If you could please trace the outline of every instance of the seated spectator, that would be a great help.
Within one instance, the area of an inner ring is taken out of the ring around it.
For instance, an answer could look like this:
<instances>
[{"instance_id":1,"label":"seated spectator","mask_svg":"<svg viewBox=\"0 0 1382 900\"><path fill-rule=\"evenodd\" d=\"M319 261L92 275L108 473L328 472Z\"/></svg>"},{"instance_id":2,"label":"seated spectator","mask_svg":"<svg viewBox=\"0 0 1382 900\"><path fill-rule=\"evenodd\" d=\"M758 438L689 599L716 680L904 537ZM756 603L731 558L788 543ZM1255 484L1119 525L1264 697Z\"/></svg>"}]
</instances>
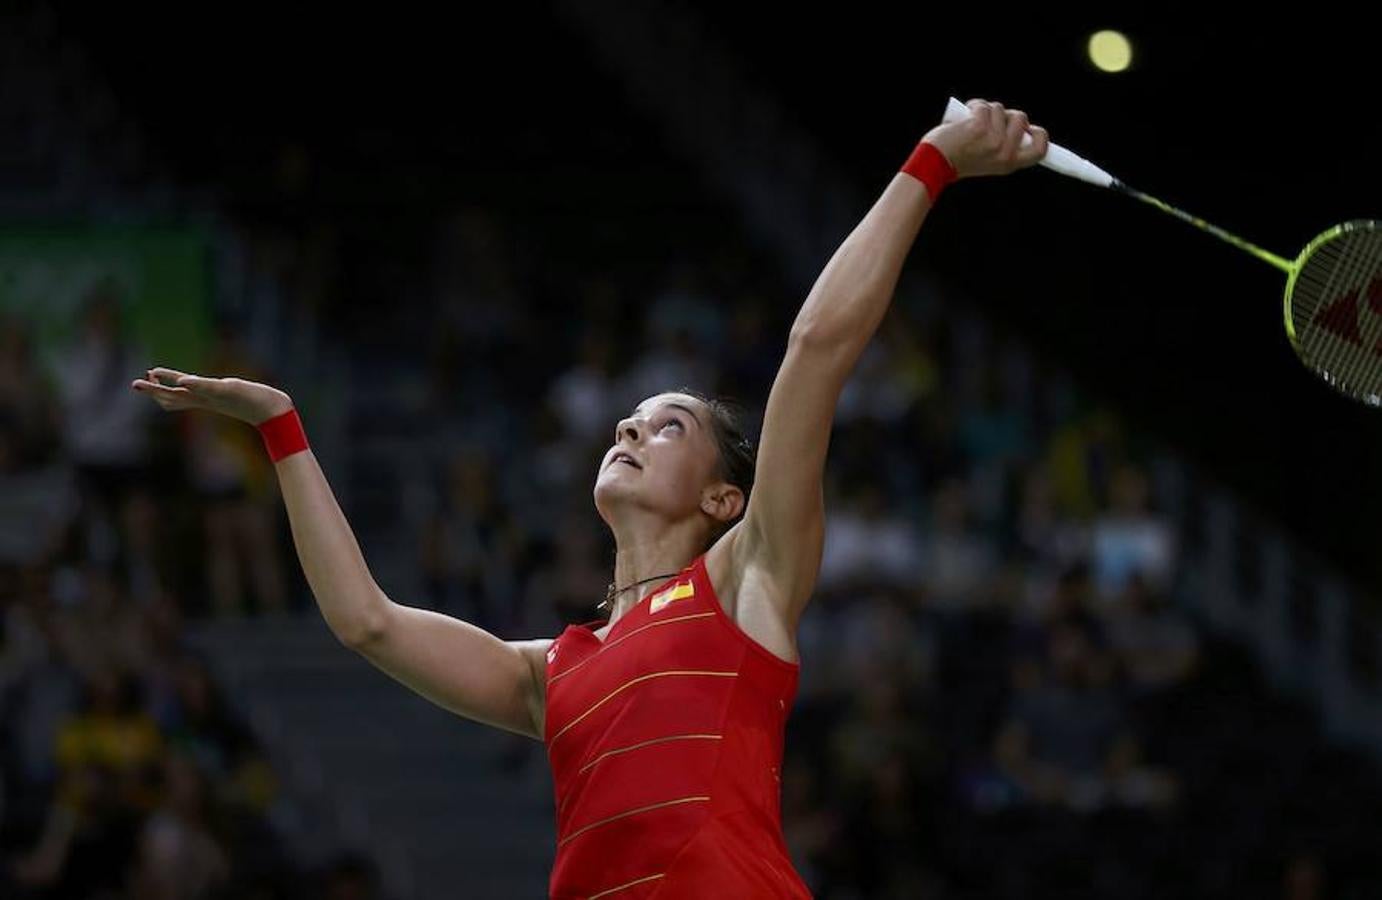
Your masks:
<instances>
[{"instance_id":1,"label":"seated spectator","mask_svg":"<svg viewBox=\"0 0 1382 900\"><path fill-rule=\"evenodd\" d=\"M1058 512L1051 480L1044 466L1038 463L1028 467L1020 478L1021 490L1014 526L1014 553L1039 571L1058 571L1068 568L1088 554L1088 527L1079 521Z\"/></svg>"},{"instance_id":2,"label":"seated spectator","mask_svg":"<svg viewBox=\"0 0 1382 900\"><path fill-rule=\"evenodd\" d=\"M207 811L208 804L206 779L190 758L180 753L171 753L164 759L162 797L140 832L133 882L135 895L150 900L212 900L229 879L229 857L210 828Z\"/></svg>"},{"instance_id":3,"label":"seated spectator","mask_svg":"<svg viewBox=\"0 0 1382 900\"><path fill-rule=\"evenodd\" d=\"M618 410L617 401L619 392L614 374L613 346L607 334L591 328L581 338L579 358L552 382L547 399L548 405L556 413L567 432L579 441L608 437L608 421L615 421L627 413Z\"/></svg>"},{"instance_id":4,"label":"seated spectator","mask_svg":"<svg viewBox=\"0 0 1382 900\"><path fill-rule=\"evenodd\" d=\"M887 508L877 484L863 483L850 494L841 508L832 512L827 522L821 567L818 583L825 590L866 579L873 584L910 585L923 573L920 537L915 527L903 517Z\"/></svg>"},{"instance_id":5,"label":"seated spectator","mask_svg":"<svg viewBox=\"0 0 1382 900\"><path fill-rule=\"evenodd\" d=\"M931 529L924 537L922 554L916 573L926 590L928 607L939 611L960 612L982 603L982 593L986 584L998 567L998 552L994 542L971 524L967 487L960 479L948 479L935 493L932 499Z\"/></svg>"},{"instance_id":6,"label":"seated spectator","mask_svg":"<svg viewBox=\"0 0 1382 900\"><path fill-rule=\"evenodd\" d=\"M117 886L132 855L136 821L150 805L149 777L159 759L163 743L152 721L139 709L134 683L128 674L107 668L91 673L86 683L86 707L59 730L56 750L61 780L36 843L12 865L14 878L30 888L53 890L60 895L85 896L90 890Z\"/></svg>"},{"instance_id":7,"label":"seated spectator","mask_svg":"<svg viewBox=\"0 0 1382 900\"><path fill-rule=\"evenodd\" d=\"M1124 465L1117 469L1112 481L1109 511L1095 519L1091 536L1094 576L1100 598L1106 602L1112 602L1130 578L1139 574L1153 590L1165 590L1169 585L1176 561L1174 541L1169 522L1149 509L1149 491L1146 476L1138 466Z\"/></svg>"},{"instance_id":8,"label":"seated spectator","mask_svg":"<svg viewBox=\"0 0 1382 900\"><path fill-rule=\"evenodd\" d=\"M452 457L446 472L445 490L439 507L431 516L422 546L422 562L434 608L492 631L505 631L514 614L509 602L517 590L515 577L522 548L522 536L507 507L497 496L499 474L487 453L469 449Z\"/></svg>"},{"instance_id":9,"label":"seated spectator","mask_svg":"<svg viewBox=\"0 0 1382 900\"><path fill-rule=\"evenodd\" d=\"M101 562L111 562L117 553L114 539L116 514L131 489L144 481L148 459L148 423L152 410L128 389L129 376L145 370L147 354L134 345L123 331L122 288L117 282L107 280L94 284L86 299L79 332L53 358L52 371L59 387L65 451L77 466L88 508L86 518L90 551Z\"/></svg>"},{"instance_id":10,"label":"seated spectator","mask_svg":"<svg viewBox=\"0 0 1382 900\"><path fill-rule=\"evenodd\" d=\"M1073 623L1057 624L1049 637L1047 670L1037 679L1024 672L995 745L995 754L1007 775L1036 803L1091 810L1102 806L1106 799L1104 777L1124 728L1117 698L1109 686L1107 672L1086 632Z\"/></svg>"}]
</instances>

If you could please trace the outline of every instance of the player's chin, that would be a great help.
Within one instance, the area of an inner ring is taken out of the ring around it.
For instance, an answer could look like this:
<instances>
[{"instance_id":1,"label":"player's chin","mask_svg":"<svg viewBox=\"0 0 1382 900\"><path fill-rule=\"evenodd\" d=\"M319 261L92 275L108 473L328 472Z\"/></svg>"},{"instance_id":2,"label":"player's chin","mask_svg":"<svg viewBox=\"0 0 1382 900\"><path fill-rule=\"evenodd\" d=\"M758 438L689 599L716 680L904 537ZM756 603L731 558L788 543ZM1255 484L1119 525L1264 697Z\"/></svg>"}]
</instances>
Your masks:
<instances>
[{"instance_id":1,"label":"player's chin","mask_svg":"<svg viewBox=\"0 0 1382 900\"><path fill-rule=\"evenodd\" d=\"M593 495L598 509L603 504L611 504L619 502L633 493L632 486L627 479L620 478L618 473L611 468L598 473L593 488Z\"/></svg>"}]
</instances>

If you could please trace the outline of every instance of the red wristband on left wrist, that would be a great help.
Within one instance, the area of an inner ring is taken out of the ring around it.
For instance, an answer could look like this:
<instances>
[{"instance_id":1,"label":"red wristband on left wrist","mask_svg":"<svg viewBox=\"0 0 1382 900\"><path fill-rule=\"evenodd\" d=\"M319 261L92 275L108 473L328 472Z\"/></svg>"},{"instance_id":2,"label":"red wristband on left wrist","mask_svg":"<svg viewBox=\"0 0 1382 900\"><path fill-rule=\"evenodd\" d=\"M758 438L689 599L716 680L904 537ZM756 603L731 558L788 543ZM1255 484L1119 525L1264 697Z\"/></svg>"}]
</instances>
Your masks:
<instances>
[{"instance_id":1,"label":"red wristband on left wrist","mask_svg":"<svg viewBox=\"0 0 1382 900\"><path fill-rule=\"evenodd\" d=\"M288 456L305 450L309 447L300 418L295 408L291 408L287 411L268 419L256 426L262 437L271 459L275 463Z\"/></svg>"},{"instance_id":2,"label":"red wristband on left wrist","mask_svg":"<svg viewBox=\"0 0 1382 900\"><path fill-rule=\"evenodd\" d=\"M958 173L941 151L931 143L921 140L900 170L918 179L926 186L930 201L934 205L945 188L958 179Z\"/></svg>"}]
</instances>

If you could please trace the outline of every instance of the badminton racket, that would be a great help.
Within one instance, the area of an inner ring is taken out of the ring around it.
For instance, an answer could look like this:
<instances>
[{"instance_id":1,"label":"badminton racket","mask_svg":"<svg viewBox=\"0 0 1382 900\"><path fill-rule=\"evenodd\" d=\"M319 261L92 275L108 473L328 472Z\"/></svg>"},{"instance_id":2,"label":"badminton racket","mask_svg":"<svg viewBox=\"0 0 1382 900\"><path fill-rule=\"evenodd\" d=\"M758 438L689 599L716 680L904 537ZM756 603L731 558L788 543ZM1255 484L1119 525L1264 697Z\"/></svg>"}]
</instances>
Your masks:
<instances>
[{"instance_id":1,"label":"badminton racket","mask_svg":"<svg viewBox=\"0 0 1382 900\"><path fill-rule=\"evenodd\" d=\"M1288 276L1283 301L1284 326L1292 347L1303 363L1337 391L1372 406L1382 406L1382 221L1356 220L1334 226L1311 240L1294 259L1283 258L1202 219L1127 185L1096 165L1057 144L1050 144L1042 165L1061 174L1130 196L1212 235L1277 268ZM971 117L971 111L957 99L951 97L943 121L952 122Z\"/></svg>"}]
</instances>

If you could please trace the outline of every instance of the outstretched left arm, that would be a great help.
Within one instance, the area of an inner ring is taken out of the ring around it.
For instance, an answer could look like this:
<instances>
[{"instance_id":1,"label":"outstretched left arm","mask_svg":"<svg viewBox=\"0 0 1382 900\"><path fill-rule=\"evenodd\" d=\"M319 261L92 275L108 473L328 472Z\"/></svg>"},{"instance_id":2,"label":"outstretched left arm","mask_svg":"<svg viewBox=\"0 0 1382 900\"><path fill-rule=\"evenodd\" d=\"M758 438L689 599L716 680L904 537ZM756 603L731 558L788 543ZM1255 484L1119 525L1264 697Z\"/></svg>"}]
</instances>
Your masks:
<instances>
[{"instance_id":1,"label":"outstretched left arm","mask_svg":"<svg viewBox=\"0 0 1382 900\"><path fill-rule=\"evenodd\" d=\"M753 595L765 597L785 624L794 628L813 591L823 549L824 529L823 471L835 408L844 384L888 308L904 262L932 202L924 183L910 174L898 172L865 217L837 249L812 288L791 329L785 356L772 386L765 411L753 490L742 521L734 528L729 561L739 586L753 585ZM1046 153L1046 132L1032 127L1033 145L1024 149L1019 144L1029 128L1025 114L972 100L973 118L933 129L924 140L941 150L961 177L1010 172L1036 163Z\"/></svg>"}]
</instances>

